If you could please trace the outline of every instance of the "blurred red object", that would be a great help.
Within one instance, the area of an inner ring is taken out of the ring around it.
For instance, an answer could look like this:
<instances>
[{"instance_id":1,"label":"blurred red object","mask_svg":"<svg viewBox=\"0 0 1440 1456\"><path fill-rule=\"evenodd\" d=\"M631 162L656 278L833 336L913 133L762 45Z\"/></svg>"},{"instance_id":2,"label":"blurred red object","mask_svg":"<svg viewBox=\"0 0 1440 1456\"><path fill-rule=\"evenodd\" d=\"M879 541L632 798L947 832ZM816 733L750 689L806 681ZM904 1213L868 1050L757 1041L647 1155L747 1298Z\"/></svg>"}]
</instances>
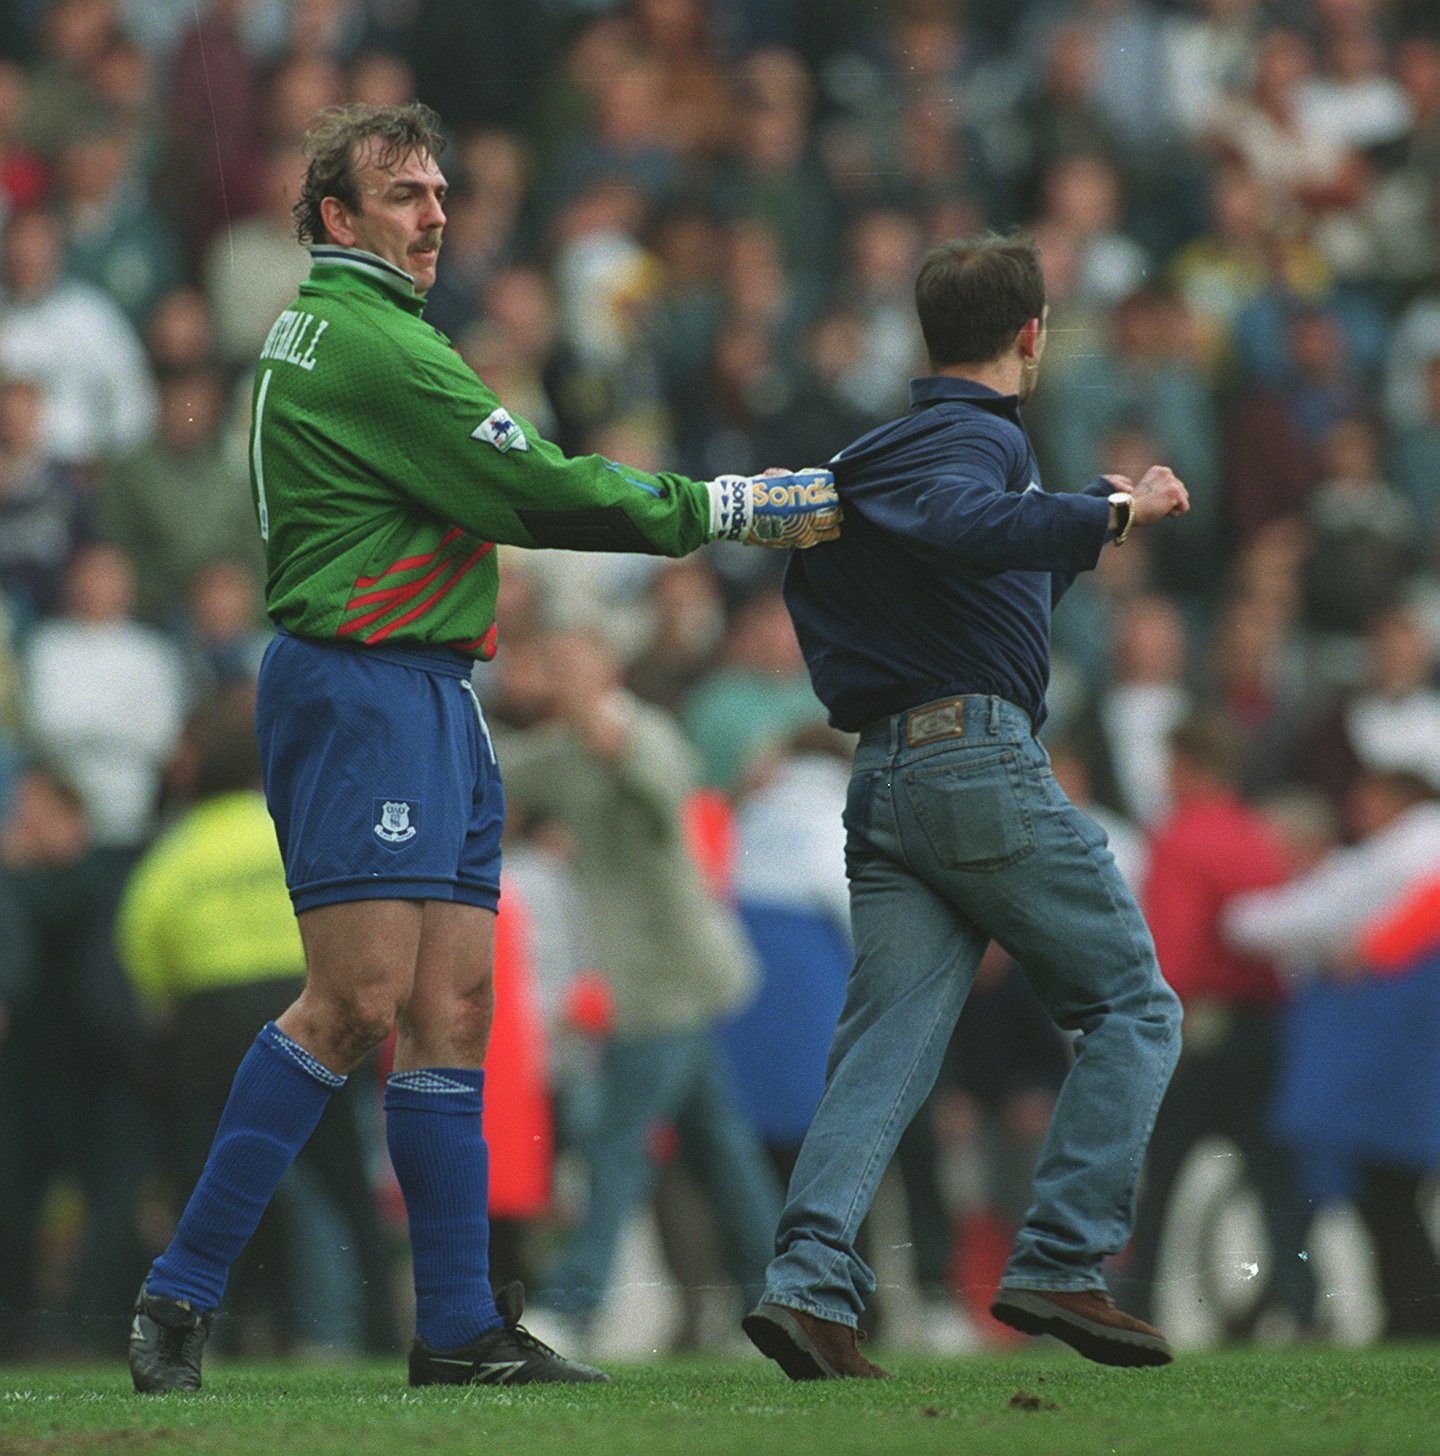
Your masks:
<instances>
[{"instance_id":1,"label":"blurred red object","mask_svg":"<svg viewBox=\"0 0 1440 1456\"><path fill-rule=\"evenodd\" d=\"M697 866L707 889L717 900L732 899L734 855L734 819L730 801L724 793L715 789L699 789L691 793L684 806L684 832L690 856Z\"/></svg>"},{"instance_id":2,"label":"blurred red object","mask_svg":"<svg viewBox=\"0 0 1440 1456\"><path fill-rule=\"evenodd\" d=\"M490 1212L494 1217L532 1218L544 1212L550 1203L554 1145L552 1112L548 1090L548 1050L544 1027L535 998L534 974L529 957L529 922L523 903L510 883L505 884L497 917L495 964L496 1008L486 1072L485 1099L485 1131L490 1154Z\"/></svg>"},{"instance_id":3,"label":"blurred red object","mask_svg":"<svg viewBox=\"0 0 1440 1456\"><path fill-rule=\"evenodd\" d=\"M496 925L495 970L495 1013L489 1052L485 1066L484 1125L489 1154L489 1204L492 1217L526 1219L547 1212L551 1200L554 1150L553 1117L548 1088L548 1045L534 990L534 976L529 957L529 921L522 901L512 885L505 881ZM405 1216L398 1186L387 1162L379 1196L388 1217L400 1223ZM378 1051L381 1083L393 1066L394 1033Z\"/></svg>"},{"instance_id":4,"label":"blurred red object","mask_svg":"<svg viewBox=\"0 0 1440 1456\"><path fill-rule=\"evenodd\" d=\"M573 978L565 991L563 1007L565 1021L576 1030L586 1035L597 1037L608 1037L614 1030L614 1001L610 986L598 972L586 971Z\"/></svg>"},{"instance_id":5,"label":"blurred red object","mask_svg":"<svg viewBox=\"0 0 1440 1456\"><path fill-rule=\"evenodd\" d=\"M1398 975L1412 968L1419 959L1440 950L1440 874L1418 884L1372 922L1357 944L1358 957L1376 975Z\"/></svg>"}]
</instances>

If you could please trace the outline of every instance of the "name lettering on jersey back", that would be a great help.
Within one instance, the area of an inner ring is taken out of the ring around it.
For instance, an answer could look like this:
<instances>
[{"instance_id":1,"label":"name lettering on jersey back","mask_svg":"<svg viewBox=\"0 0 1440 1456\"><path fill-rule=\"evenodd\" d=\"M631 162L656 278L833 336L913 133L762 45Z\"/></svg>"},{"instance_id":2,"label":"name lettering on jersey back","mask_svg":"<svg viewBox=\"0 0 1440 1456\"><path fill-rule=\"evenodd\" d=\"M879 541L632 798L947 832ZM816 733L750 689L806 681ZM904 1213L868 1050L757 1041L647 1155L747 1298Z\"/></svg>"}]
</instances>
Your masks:
<instances>
[{"instance_id":1,"label":"name lettering on jersey back","mask_svg":"<svg viewBox=\"0 0 1440 1456\"><path fill-rule=\"evenodd\" d=\"M272 327L261 351L261 358L291 363L307 371L313 370L316 362L315 351L321 337L328 327L328 320L318 320L307 312L292 309L283 312Z\"/></svg>"}]
</instances>

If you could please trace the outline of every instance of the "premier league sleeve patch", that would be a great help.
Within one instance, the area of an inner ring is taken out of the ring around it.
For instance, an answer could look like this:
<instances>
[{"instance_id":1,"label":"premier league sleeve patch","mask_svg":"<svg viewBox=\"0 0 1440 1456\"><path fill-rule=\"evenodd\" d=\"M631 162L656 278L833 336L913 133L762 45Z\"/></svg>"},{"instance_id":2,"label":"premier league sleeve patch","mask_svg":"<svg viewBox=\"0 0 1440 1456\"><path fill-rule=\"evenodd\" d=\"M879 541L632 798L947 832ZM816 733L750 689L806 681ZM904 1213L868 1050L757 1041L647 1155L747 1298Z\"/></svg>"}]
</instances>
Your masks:
<instances>
[{"instance_id":1,"label":"premier league sleeve patch","mask_svg":"<svg viewBox=\"0 0 1440 1456\"><path fill-rule=\"evenodd\" d=\"M382 846L392 851L398 851L414 840L418 833L419 801L392 799L375 799L374 804L373 834Z\"/></svg>"},{"instance_id":2,"label":"premier league sleeve patch","mask_svg":"<svg viewBox=\"0 0 1440 1456\"><path fill-rule=\"evenodd\" d=\"M487 441L503 454L513 449L526 452L529 448L529 442L523 431L504 408L496 408L484 422L471 432L471 438Z\"/></svg>"}]
</instances>

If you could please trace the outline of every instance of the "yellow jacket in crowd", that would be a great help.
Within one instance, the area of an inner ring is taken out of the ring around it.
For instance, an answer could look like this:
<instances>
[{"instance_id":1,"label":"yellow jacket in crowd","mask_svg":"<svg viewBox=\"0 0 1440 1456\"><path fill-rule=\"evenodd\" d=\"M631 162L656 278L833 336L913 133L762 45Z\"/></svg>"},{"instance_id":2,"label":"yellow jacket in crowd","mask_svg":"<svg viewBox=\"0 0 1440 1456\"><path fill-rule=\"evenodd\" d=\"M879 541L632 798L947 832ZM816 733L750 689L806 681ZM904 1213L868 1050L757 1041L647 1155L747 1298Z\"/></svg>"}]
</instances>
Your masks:
<instances>
[{"instance_id":1,"label":"yellow jacket in crowd","mask_svg":"<svg viewBox=\"0 0 1440 1456\"><path fill-rule=\"evenodd\" d=\"M253 790L218 795L197 805L149 851L136 868L122 901L117 928L118 952L139 997L163 1012L191 995L265 979L304 975L303 953L272 824L262 794Z\"/></svg>"}]
</instances>

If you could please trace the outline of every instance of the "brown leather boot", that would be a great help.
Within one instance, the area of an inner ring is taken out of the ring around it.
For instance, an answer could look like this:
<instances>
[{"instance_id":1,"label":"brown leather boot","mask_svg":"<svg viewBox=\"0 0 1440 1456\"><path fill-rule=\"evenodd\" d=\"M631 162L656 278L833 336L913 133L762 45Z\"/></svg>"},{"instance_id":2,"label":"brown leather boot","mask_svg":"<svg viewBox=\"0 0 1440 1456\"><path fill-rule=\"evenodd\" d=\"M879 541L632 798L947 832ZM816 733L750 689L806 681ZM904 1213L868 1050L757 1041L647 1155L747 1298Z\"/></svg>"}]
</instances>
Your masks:
<instances>
[{"instance_id":1,"label":"brown leather boot","mask_svg":"<svg viewBox=\"0 0 1440 1456\"><path fill-rule=\"evenodd\" d=\"M1096 1289L1077 1292L1000 1288L990 1311L997 1320L1030 1335L1048 1334L1066 1343L1090 1360L1113 1366L1155 1366L1167 1364L1174 1358L1169 1345L1154 1327L1119 1310L1106 1290Z\"/></svg>"},{"instance_id":2,"label":"brown leather boot","mask_svg":"<svg viewBox=\"0 0 1440 1456\"><path fill-rule=\"evenodd\" d=\"M863 1336L852 1326L824 1319L784 1306L763 1302L742 1321L742 1329L763 1355L777 1362L792 1380L857 1378L868 1379L890 1379L890 1373L864 1357L857 1346Z\"/></svg>"}]
</instances>

